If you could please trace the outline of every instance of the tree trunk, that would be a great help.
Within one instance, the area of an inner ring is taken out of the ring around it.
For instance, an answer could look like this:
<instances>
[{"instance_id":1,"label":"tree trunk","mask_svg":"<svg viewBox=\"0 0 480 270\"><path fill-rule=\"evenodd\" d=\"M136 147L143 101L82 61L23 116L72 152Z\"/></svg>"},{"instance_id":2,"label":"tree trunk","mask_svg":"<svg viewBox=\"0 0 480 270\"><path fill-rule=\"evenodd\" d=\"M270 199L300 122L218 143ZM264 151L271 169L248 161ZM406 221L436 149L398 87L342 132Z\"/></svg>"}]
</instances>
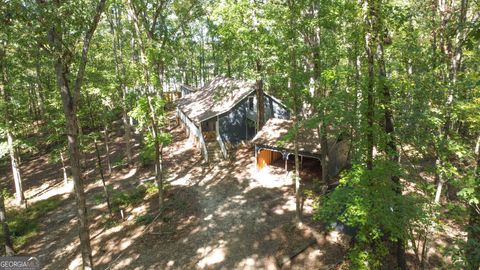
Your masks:
<instances>
[{"instance_id":1,"label":"tree trunk","mask_svg":"<svg viewBox=\"0 0 480 270\"><path fill-rule=\"evenodd\" d=\"M163 208L163 183L161 158L161 148L158 136L159 134L159 130L156 116L151 93L147 93L147 98L149 109L150 119L150 123L149 128L151 131L154 142L155 148L155 163L156 177L155 177L158 189L159 189L159 207L161 212ZM141 62L142 67L145 86L148 87L150 86L150 76L149 76L147 64L145 56L145 48L141 39L141 34L140 29L138 23L138 19L134 11L133 6L132 0L128 0L129 13L132 19L134 27L136 33L136 37L138 41L140 46Z\"/></svg>"},{"instance_id":2,"label":"tree trunk","mask_svg":"<svg viewBox=\"0 0 480 270\"><path fill-rule=\"evenodd\" d=\"M445 181L443 177L443 175L439 169L442 165L441 159L438 157L439 153L438 155L437 153L437 157L435 161L435 166L437 169L435 177L435 179L437 186L435 194L434 202L437 204L440 202L441 195L443 187Z\"/></svg>"},{"instance_id":3,"label":"tree trunk","mask_svg":"<svg viewBox=\"0 0 480 270\"><path fill-rule=\"evenodd\" d=\"M93 269L93 258L92 258L86 201L84 189L84 184L81 172L80 156L81 152L79 138L79 125L77 115L78 103L86 65L88 58L88 51L90 46L90 42L96 29L102 13L105 7L106 0L100 0L97 4L94 16L83 38L83 44L82 51L73 89L71 89L69 71L72 58L68 57L69 48L65 48L63 40L63 34L69 30L63 29L63 24L59 16L54 18L54 24L48 34L50 45L53 51L54 65L58 86L62 101L66 124L66 131L68 142L70 164L71 172L74 184L75 196L77 207L77 213L79 228L80 247L82 256L83 268L87 270ZM54 2L56 8L58 12L64 7L62 2L58 0ZM43 5L44 3L39 1Z\"/></svg>"},{"instance_id":4,"label":"tree trunk","mask_svg":"<svg viewBox=\"0 0 480 270\"><path fill-rule=\"evenodd\" d=\"M95 152L97 160L97 168L99 172L101 179L105 197L110 216L113 218L113 214L111 205L109 192L107 187L106 180L104 175L102 161L97 139L95 136L94 141ZM90 121L90 126L93 127L97 127L96 122L92 112L91 99L88 93L87 92L86 97ZM107 159L110 159L109 158L108 141L108 131L106 125L105 128L105 142L107 150ZM110 163L109 160L108 160L108 164Z\"/></svg>"},{"instance_id":5,"label":"tree trunk","mask_svg":"<svg viewBox=\"0 0 480 270\"><path fill-rule=\"evenodd\" d=\"M12 240L11 240L9 227L7 223L6 211L4 202L4 198L3 194L0 194L0 222L2 226L3 237L3 241L5 245L6 256L13 256L16 254L15 253Z\"/></svg>"},{"instance_id":6,"label":"tree trunk","mask_svg":"<svg viewBox=\"0 0 480 270\"><path fill-rule=\"evenodd\" d=\"M480 269L480 256L478 256L478 247L480 244L480 204L476 203L471 203L469 210L469 220L467 232L468 232L467 239L467 245L465 250L467 262L468 269ZM478 197L480 194L480 185L479 181L480 175L480 135L478 135L476 144L475 149L476 161L474 174L476 182L475 183L475 190L474 194Z\"/></svg>"},{"instance_id":7,"label":"tree trunk","mask_svg":"<svg viewBox=\"0 0 480 270\"><path fill-rule=\"evenodd\" d=\"M328 171L329 155L329 150L327 134L327 129L326 124L324 118L323 120L322 118L319 130L320 132L320 136L321 156L322 178L323 183L328 185L329 183ZM323 112L323 119L325 115Z\"/></svg>"},{"instance_id":8,"label":"tree trunk","mask_svg":"<svg viewBox=\"0 0 480 270\"><path fill-rule=\"evenodd\" d=\"M7 67L5 66L7 50L7 41L3 41L1 45L0 58L0 77L1 75L0 84L0 92L5 103L4 119L4 123L6 127L7 144L11 162L12 173L15 187L15 191L16 203L21 206L24 203L25 199L23 191L22 181L20 172L18 154L15 149L13 136L12 132L11 127L14 123L13 121L15 117L10 107L11 105L11 97L9 91L9 80L7 72Z\"/></svg>"},{"instance_id":9,"label":"tree trunk","mask_svg":"<svg viewBox=\"0 0 480 270\"><path fill-rule=\"evenodd\" d=\"M297 69L297 63L296 52L294 48L290 48L288 53L289 53L290 66L288 83L288 88L289 92L293 95L293 114L294 112L293 122L295 127L298 128L301 108L300 103L299 94L299 90L296 85ZM294 133L294 144L295 166L294 176L295 188L296 210L296 220L299 224L302 220L302 192L300 174L300 162L299 158L298 135L298 129ZM295 21L295 0L291 0L286 2L289 8L289 26L294 30L296 26ZM289 38L290 42L294 42L295 38L293 31Z\"/></svg>"},{"instance_id":10,"label":"tree trunk","mask_svg":"<svg viewBox=\"0 0 480 270\"><path fill-rule=\"evenodd\" d=\"M62 150L60 153L60 155L62 166L63 176L64 182L64 186L67 187L68 185L68 179L67 170L64 157L63 152Z\"/></svg>"},{"instance_id":11,"label":"tree trunk","mask_svg":"<svg viewBox=\"0 0 480 270\"><path fill-rule=\"evenodd\" d=\"M228 58L227 61L227 77L231 78L230 77L232 76L231 71L231 65L230 58Z\"/></svg>"},{"instance_id":12,"label":"tree trunk","mask_svg":"<svg viewBox=\"0 0 480 270\"><path fill-rule=\"evenodd\" d=\"M302 195L300 173L299 151L298 142L298 137L295 133L294 142L295 166L294 178L295 184L295 188L296 210L296 218L297 222L301 222L302 220L302 210L301 206L302 202ZM295 117L296 120L294 121L295 125L298 125L297 117Z\"/></svg>"},{"instance_id":13,"label":"tree trunk","mask_svg":"<svg viewBox=\"0 0 480 270\"><path fill-rule=\"evenodd\" d=\"M36 57L35 66L35 72L37 84L37 92L40 112L41 120L44 120L45 112L45 103L43 91L44 93L44 91L41 78L42 78L41 73L40 56L40 52L38 52ZM38 49L41 45L37 45Z\"/></svg>"},{"instance_id":14,"label":"tree trunk","mask_svg":"<svg viewBox=\"0 0 480 270\"><path fill-rule=\"evenodd\" d=\"M264 102L263 83L263 79L259 78L256 80L255 91L256 89L257 109L257 132L259 132L265 123L265 111ZM262 71L261 63L259 59L258 60L257 58L256 63L257 76L261 76L261 69Z\"/></svg>"},{"instance_id":15,"label":"tree trunk","mask_svg":"<svg viewBox=\"0 0 480 270\"><path fill-rule=\"evenodd\" d=\"M156 148L156 152L155 157L156 155L155 163L156 171L156 175L155 179L159 194L159 211L162 212L163 210L163 202L164 198L163 189L163 149L158 142L157 142L155 146Z\"/></svg>"},{"instance_id":16,"label":"tree trunk","mask_svg":"<svg viewBox=\"0 0 480 270\"><path fill-rule=\"evenodd\" d=\"M97 160L97 164L102 183L103 188L107 205L109 212L110 215L113 219L112 205L111 207L110 197L108 189L103 171L103 168L100 153L97 141L98 140L94 139L94 143Z\"/></svg>"},{"instance_id":17,"label":"tree trunk","mask_svg":"<svg viewBox=\"0 0 480 270\"><path fill-rule=\"evenodd\" d=\"M123 109L122 115L122 119L125 132L124 137L124 138L126 145L126 153L127 159L129 166L132 162L133 158L132 154L131 137L131 127L128 119L128 115L126 109ZM125 100L124 98L124 102L125 104Z\"/></svg>"},{"instance_id":18,"label":"tree trunk","mask_svg":"<svg viewBox=\"0 0 480 270\"><path fill-rule=\"evenodd\" d=\"M127 90L124 81L126 76L126 72L125 67L123 60L123 53L122 38L119 33L118 29L122 29L121 17L117 8L112 11L115 19L115 23L111 18L110 22L112 37L112 44L114 55L115 65L115 69L118 80L119 85L118 90L119 95L122 99L122 119L124 130L124 138L126 146L125 149L125 156L127 157L127 161L129 165L132 163L132 157L131 134L131 128L130 123L128 118L127 95Z\"/></svg>"},{"instance_id":19,"label":"tree trunk","mask_svg":"<svg viewBox=\"0 0 480 270\"><path fill-rule=\"evenodd\" d=\"M373 169L374 132L374 94L375 72L375 66L374 61L375 53L376 25L377 11L375 5L375 1L367 1L368 7L366 19L367 28L367 32L365 38L365 49L367 57L368 72L367 89L366 87L367 104L366 117L367 121L366 140L366 162L368 171Z\"/></svg>"},{"instance_id":20,"label":"tree trunk","mask_svg":"<svg viewBox=\"0 0 480 270\"><path fill-rule=\"evenodd\" d=\"M20 169L17 160L13 137L12 133L8 130L7 131L7 140L9 151L11 163L12 172L14 181L15 189L15 196L17 205L22 205L25 203L25 199L23 190L23 186L21 176Z\"/></svg>"},{"instance_id":21,"label":"tree trunk","mask_svg":"<svg viewBox=\"0 0 480 270\"><path fill-rule=\"evenodd\" d=\"M68 140L69 154L71 172L74 184L75 196L77 207L77 214L79 222L79 234L83 265L84 269L93 269L93 261L91 253L90 236L88 222L88 215L84 190L84 182L80 171L81 169L80 158L81 152L80 150L78 128L76 110L76 104L73 103L71 92L68 85L68 74L62 63L62 59L58 59L55 67L58 84L61 94L66 122L66 128Z\"/></svg>"},{"instance_id":22,"label":"tree trunk","mask_svg":"<svg viewBox=\"0 0 480 270\"><path fill-rule=\"evenodd\" d=\"M390 90L386 82L387 76L384 55L384 50L383 41L380 41L378 48L379 80L383 95L382 100L384 111L384 130L387 136L387 141L385 150L386 154L393 163L399 163L399 155L395 141L395 131L393 119L393 114ZM396 246L397 264L400 270L407 270L405 252L405 239L397 239ZM402 196L402 189L399 176L393 175L390 180L394 183L395 192L396 192L398 196Z\"/></svg>"},{"instance_id":23,"label":"tree trunk","mask_svg":"<svg viewBox=\"0 0 480 270\"><path fill-rule=\"evenodd\" d=\"M104 127L104 140L106 155L106 160L107 164L108 174L111 175L112 171L111 161L110 156L109 139L108 127L106 124Z\"/></svg>"}]
</instances>

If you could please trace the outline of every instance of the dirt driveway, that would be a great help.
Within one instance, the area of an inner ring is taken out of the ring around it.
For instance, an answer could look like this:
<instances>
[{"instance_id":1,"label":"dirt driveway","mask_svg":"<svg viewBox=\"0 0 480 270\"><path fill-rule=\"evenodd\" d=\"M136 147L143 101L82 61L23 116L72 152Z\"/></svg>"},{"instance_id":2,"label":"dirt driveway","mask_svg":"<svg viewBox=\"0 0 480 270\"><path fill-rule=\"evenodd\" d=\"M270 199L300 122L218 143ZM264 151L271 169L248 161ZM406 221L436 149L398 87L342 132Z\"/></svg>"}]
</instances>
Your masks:
<instances>
[{"instance_id":1,"label":"dirt driveway","mask_svg":"<svg viewBox=\"0 0 480 270\"><path fill-rule=\"evenodd\" d=\"M111 268L114 269L278 269L282 261L316 236L318 243L313 245L289 264L284 265L283 268L304 269L319 269L336 264L343 254L342 246L336 243L336 238L322 234L319 226L309 222L306 229L297 229L293 223L295 207L292 182L284 175L267 172L257 173L254 168L253 150L247 147L240 147L237 151L233 162L222 162L212 165L202 164L200 154L189 147L188 141L184 138L171 148L176 150L168 159L169 166L174 173L169 179L172 186L169 192L168 211L161 224L156 224L140 243L132 245ZM306 201L306 221L311 219L311 211L310 202ZM180 130L178 136L182 138Z\"/></svg>"},{"instance_id":2,"label":"dirt driveway","mask_svg":"<svg viewBox=\"0 0 480 270\"><path fill-rule=\"evenodd\" d=\"M102 215L106 206L94 201L95 194L101 194L99 183L91 183L87 189L92 220L91 230L93 254L97 269L304 269L329 269L343 257L343 249L340 238L335 234L324 234L319 225L311 221L311 202L305 202L305 226L299 229L293 224L295 208L293 188L287 177L282 174L258 173L254 170L253 153L251 148L239 147L235 160L204 165L198 152L180 129L176 127L173 131L174 143L165 151L169 186L164 214L149 226L135 223L135 218L141 215L150 214L154 215L158 209L156 197L152 197L138 205L126 210L126 220L109 227L102 226ZM46 269L76 269L81 261L76 234L74 200L70 197L63 202L62 208L45 217L44 233L25 247L24 253L39 256ZM149 178L150 169L118 170L109 180L110 185L118 187L134 187ZM317 241L291 261L285 259L313 239Z\"/></svg>"}]
</instances>

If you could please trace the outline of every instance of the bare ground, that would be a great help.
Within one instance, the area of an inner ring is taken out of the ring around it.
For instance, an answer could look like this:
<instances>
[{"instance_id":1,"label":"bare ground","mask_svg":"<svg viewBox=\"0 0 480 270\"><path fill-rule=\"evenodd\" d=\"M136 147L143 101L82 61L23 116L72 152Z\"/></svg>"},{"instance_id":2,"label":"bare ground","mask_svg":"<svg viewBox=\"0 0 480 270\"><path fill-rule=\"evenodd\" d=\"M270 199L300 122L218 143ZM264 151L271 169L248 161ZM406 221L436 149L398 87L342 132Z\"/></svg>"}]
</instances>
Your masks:
<instances>
[{"instance_id":1,"label":"bare ground","mask_svg":"<svg viewBox=\"0 0 480 270\"><path fill-rule=\"evenodd\" d=\"M165 151L165 164L168 171L167 178L169 185L163 214L148 225L136 224L135 218L147 214L157 218L158 201L156 196L147 197L142 203L123 208L124 220L116 212L117 222L108 222L106 204L97 200L103 190L93 170L88 170L86 191L91 223L90 228L94 260L97 269L333 269L346 268L340 264L345 253L347 238L335 232L325 233L318 223L311 221L312 209L310 199L305 202L305 223L299 227L293 224L295 205L292 183L282 169L276 168L259 173L254 170L253 149L247 146L239 147L232 162L226 161L204 165L199 151L193 146L179 127L173 127L172 132L174 141ZM32 202L59 195L62 201L60 206L41 219L41 232L20 249L20 254L37 256L45 269L78 269L81 261L76 224L76 206L70 187L64 187L60 164L49 162L47 156L38 156L23 162L22 168L27 198ZM108 179L108 184L119 190L133 189L142 183L152 179L152 168L144 168L138 163L133 167L116 166ZM122 159L124 142L120 132L112 133L112 162ZM287 259L312 239L316 242L291 260ZM87 153L87 168L93 168L95 162L93 153ZM442 234L436 243L449 240L448 234ZM9 177L7 172L1 182L5 183ZM134 141L138 151L138 136ZM8 172L8 168L0 168L1 171Z\"/></svg>"},{"instance_id":2,"label":"bare ground","mask_svg":"<svg viewBox=\"0 0 480 270\"><path fill-rule=\"evenodd\" d=\"M150 196L140 204L124 208L125 219L121 220L116 212L118 222L108 224L106 204L95 199L102 193L101 182L95 179L95 170L89 170L87 177L87 203L90 210L92 247L96 269L279 269L279 263L285 269L318 269L335 265L342 257L345 250L340 237L335 234L323 234L318 224L308 222L300 229L294 226L294 205L293 188L287 177L281 173L256 174L253 165L253 150L246 146L238 148L234 162L225 161L214 164L203 163L199 152L186 137L183 131L176 127L172 130L174 143L165 151L169 185L164 213L149 225L136 224L135 217L147 214L155 217L159 209L156 196ZM52 196L61 196L61 206L41 219L41 232L21 248L20 254L37 256L45 269L78 269L81 263L76 224L76 207L71 188L63 185L60 164L49 162L47 156L37 156L22 163L27 197L31 203ZM131 167L117 166L109 177L108 184L117 189L131 189L152 178L151 168L143 168L138 164ZM120 159L124 144L120 133L112 134L113 161ZM316 239L316 243L312 245L290 262L285 259L311 239ZM306 220L311 220L311 202L307 201L305 205ZM91 169L95 161L93 153L87 153L88 165Z\"/></svg>"}]
</instances>

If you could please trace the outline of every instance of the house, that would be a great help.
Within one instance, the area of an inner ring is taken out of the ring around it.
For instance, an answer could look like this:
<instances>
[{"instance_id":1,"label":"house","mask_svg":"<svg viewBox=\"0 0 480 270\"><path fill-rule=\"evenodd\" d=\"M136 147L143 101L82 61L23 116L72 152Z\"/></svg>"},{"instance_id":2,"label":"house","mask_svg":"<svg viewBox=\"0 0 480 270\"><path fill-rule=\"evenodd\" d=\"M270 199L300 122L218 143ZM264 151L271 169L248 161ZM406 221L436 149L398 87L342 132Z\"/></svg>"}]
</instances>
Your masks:
<instances>
[{"instance_id":1,"label":"house","mask_svg":"<svg viewBox=\"0 0 480 270\"><path fill-rule=\"evenodd\" d=\"M288 132L294 129L294 121L286 119L269 119L266 123L253 139L252 142L255 146L255 152L256 168L260 170L273 164L281 165L285 166L285 170L287 170L289 161L293 162L295 152L295 148L293 140L287 140ZM321 150L317 128L312 128L300 127L297 134L298 148L298 153L301 163L306 167L309 165L314 170L318 172L318 168L321 168L321 160L320 156ZM348 146L347 141L340 138L329 140L328 145L329 154L328 171L329 178L335 176L347 165L348 153Z\"/></svg>"},{"instance_id":2,"label":"house","mask_svg":"<svg viewBox=\"0 0 480 270\"><path fill-rule=\"evenodd\" d=\"M184 86L182 93L186 94L177 101L177 115L179 119L189 135L195 142L201 150L205 160L212 160L220 156L224 158L228 157L228 151L231 146L243 141L252 139L256 135L257 103L255 92L254 82L222 77L217 77L198 90ZM277 118L288 119L290 115L289 111L282 103L272 96L264 93L264 106L265 120L272 118Z\"/></svg>"}]
</instances>

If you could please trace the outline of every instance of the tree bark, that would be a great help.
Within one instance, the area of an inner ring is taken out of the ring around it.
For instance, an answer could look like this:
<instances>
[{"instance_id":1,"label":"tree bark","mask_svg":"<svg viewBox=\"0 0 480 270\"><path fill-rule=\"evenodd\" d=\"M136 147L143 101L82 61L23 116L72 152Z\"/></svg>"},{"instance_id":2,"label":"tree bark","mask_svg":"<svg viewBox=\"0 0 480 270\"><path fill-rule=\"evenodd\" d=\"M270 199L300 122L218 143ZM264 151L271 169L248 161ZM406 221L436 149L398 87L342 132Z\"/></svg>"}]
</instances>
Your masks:
<instances>
[{"instance_id":1,"label":"tree bark","mask_svg":"<svg viewBox=\"0 0 480 270\"><path fill-rule=\"evenodd\" d=\"M60 151L60 155L62 166L63 176L64 182L64 186L67 187L68 185L68 177L67 170L64 157L63 152L64 151Z\"/></svg>"},{"instance_id":2,"label":"tree bark","mask_svg":"<svg viewBox=\"0 0 480 270\"><path fill-rule=\"evenodd\" d=\"M374 60L375 54L375 45L374 43L376 39L375 32L375 20L377 13L375 5L375 1L369 0L367 3L368 7L366 23L368 28L365 38L365 50L367 54L368 75L367 86L367 112L366 110L367 126L366 136L367 138L367 169L372 171L373 167L373 159L374 137L373 133L374 113L374 100L375 91L374 87L375 81L375 64Z\"/></svg>"},{"instance_id":3,"label":"tree bark","mask_svg":"<svg viewBox=\"0 0 480 270\"><path fill-rule=\"evenodd\" d=\"M72 176L74 184L75 195L77 207L77 214L79 222L79 235L80 239L83 264L84 269L93 269L93 262L91 252L90 239L88 223L88 216L86 204L86 200L84 190L84 183L81 171L80 156L81 154L79 141L76 108L71 97L71 91L68 84L67 78L68 74L62 63L62 59L58 59L55 66L58 84L61 92L63 106L66 122L66 126L68 142L70 164Z\"/></svg>"},{"instance_id":4,"label":"tree bark","mask_svg":"<svg viewBox=\"0 0 480 270\"><path fill-rule=\"evenodd\" d=\"M97 168L99 172L101 179L105 197L110 216L111 217L113 218L113 214L110 197L106 182L105 175L104 176L102 161L98 144L97 139L95 136L94 140L94 144L97 161ZM91 127L96 127L96 123L93 115L91 103L91 99L88 93L87 92L86 97L87 103L90 120L90 123ZM107 140L108 135L106 127L105 128L105 133L107 137L105 137L107 148L107 158L109 158L108 151L108 138Z\"/></svg>"},{"instance_id":5,"label":"tree bark","mask_svg":"<svg viewBox=\"0 0 480 270\"><path fill-rule=\"evenodd\" d=\"M19 161L17 151L15 151L14 140L11 128L13 124L14 116L10 106L11 101L11 97L9 91L9 80L7 72L7 67L5 66L7 55L6 57L7 51L6 49L7 45L7 41L5 41L1 44L0 59L0 73L1 78L0 82L0 93L6 105L4 113L4 121L7 131L6 129L7 144L11 162L12 173L15 187L15 191L16 203L21 206L25 200L22 183L21 175L19 165Z\"/></svg>"},{"instance_id":6,"label":"tree bark","mask_svg":"<svg viewBox=\"0 0 480 270\"><path fill-rule=\"evenodd\" d=\"M302 222L302 191L300 175L300 163L299 156L298 135L299 121L301 109L299 91L295 82L297 74L297 63L296 52L294 48L290 48L289 54L290 66L288 85L288 91L292 94L293 98L293 114L294 112L293 122L296 130L294 132L294 144L295 166L294 177L295 189L296 209L296 213L295 218L298 223ZM289 8L289 26L294 30L296 26L295 19L296 13L295 8L295 4L296 4L294 0L288 0L287 4ZM291 42L294 42L295 38L293 32L289 38Z\"/></svg>"},{"instance_id":7,"label":"tree bark","mask_svg":"<svg viewBox=\"0 0 480 270\"><path fill-rule=\"evenodd\" d=\"M387 78L386 68L384 56L384 50L383 41L379 41L378 52L379 75L380 86L382 90L382 100L384 111L384 130L387 136L387 142L385 151L390 160L394 163L399 163L399 155L396 143L395 142L395 131L393 119L393 113L390 90L386 82ZM398 238L396 244L397 266L402 270L407 270L405 252L405 239ZM402 189L399 176L393 175L390 180L394 183L395 192L396 192L398 196L402 196Z\"/></svg>"},{"instance_id":8,"label":"tree bark","mask_svg":"<svg viewBox=\"0 0 480 270\"><path fill-rule=\"evenodd\" d=\"M257 132L259 132L262 128L265 123L265 114L263 86L263 79L259 78L257 78L255 88L256 97L257 101ZM256 59L256 66L257 76L261 76L262 68L261 63L259 59Z\"/></svg>"},{"instance_id":9,"label":"tree bark","mask_svg":"<svg viewBox=\"0 0 480 270\"><path fill-rule=\"evenodd\" d=\"M73 90L70 85L70 77L69 70L72 58L68 57L66 52L69 50L63 42L64 29L60 17L55 18L55 24L48 34L49 38L50 44L54 52L54 66L58 85L63 105L63 109L65 116L69 153L71 171L74 184L79 230L80 245L82 257L83 268L87 270L93 269L93 260L91 250L87 208L84 187L84 183L81 171L80 157L81 153L79 139L79 127L77 115L79 97L83 79L90 43L104 9L106 0L100 0L97 4L95 14L84 37L83 42L82 53ZM57 0L55 3L57 10L61 10L63 4Z\"/></svg>"},{"instance_id":10,"label":"tree bark","mask_svg":"<svg viewBox=\"0 0 480 270\"><path fill-rule=\"evenodd\" d=\"M114 55L115 65L115 69L118 80L119 87L118 88L118 93L122 100L122 120L124 129L125 151L125 156L127 157L127 161L130 166L132 162L131 128L130 123L128 118L127 95L127 91L124 80L125 82L126 73L125 66L123 60L123 53L122 38L119 33L118 29L122 29L121 15L119 13L118 7L115 7L112 12L115 19L115 23L110 17L110 22L112 37L112 44Z\"/></svg>"},{"instance_id":11,"label":"tree bark","mask_svg":"<svg viewBox=\"0 0 480 270\"><path fill-rule=\"evenodd\" d=\"M41 120L46 120L44 119L45 113L45 106L44 93L43 95L44 90L42 81L40 59L40 52L38 52L36 57L35 64L35 72L37 84L37 92L40 112ZM40 47L40 44L36 46Z\"/></svg>"},{"instance_id":12,"label":"tree bark","mask_svg":"<svg viewBox=\"0 0 480 270\"><path fill-rule=\"evenodd\" d=\"M96 139L94 139L94 143L97 160L97 164L103 187L106 201L110 216L113 217L112 206L111 207L110 197L108 189L106 182L105 176L104 176L102 163L99 149L98 144Z\"/></svg>"},{"instance_id":13,"label":"tree bark","mask_svg":"<svg viewBox=\"0 0 480 270\"><path fill-rule=\"evenodd\" d=\"M480 268L480 258L478 255L478 248L480 244L480 204L476 203L471 203L469 207L469 219L467 233L467 245L465 250L467 262L467 268L472 270ZM478 135L475 147L476 162L474 170L475 184L475 191L474 193L476 197L480 196L480 185L479 181L480 177L480 135Z\"/></svg>"},{"instance_id":14,"label":"tree bark","mask_svg":"<svg viewBox=\"0 0 480 270\"><path fill-rule=\"evenodd\" d=\"M16 154L13 137L12 133L8 130L7 131L7 140L9 151L11 163L12 172L14 180L15 188L15 196L17 205L23 205L25 202L25 198L23 190L23 186L21 176L20 169L17 160Z\"/></svg>"},{"instance_id":15,"label":"tree bark","mask_svg":"<svg viewBox=\"0 0 480 270\"><path fill-rule=\"evenodd\" d=\"M5 210L4 198L3 194L0 194L0 222L2 226L3 237L3 241L5 246L6 256L13 256L16 254L15 253L12 240L11 240L9 227L7 223L6 208Z\"/></svg>"},{"instance_id":16,"label":"tree bark","mask_svg":"<svg viewBox=\"0 0 480 270\"><path fill-rule=\"evenodd\" d=\"M105 148L106 160L107 164L108 174L111 175L112 171L112 169L110 155L109 140L108 125L105 125L104 128L104 140Z\"/></svg>"},{"instance_id":17,"label":"tree bark","mask_svg":"<svg viewBox=\"0 0 480 270\"><path fill-rule=\"evenodd\" d=\"M296 218L297 222L301 222L302 220L302 206L301 208L302 200L302 194L300 174L299 150L298 143L298 136L296 132L294 139L294 144L295 166L295 171L294 175L295 187L296 211ZM298 125L297 117L295 117L295 122L294 120L295 125Z\"/></svg>"},{"instance_id":18,"label":"tree bark","mask_svg":"<svg viewBox=\"0 0 480 270\"><path fill-rule=\"evenodd\" d=\"M159 139L159 132L160 132L157 121L157 116L156 116L151 93L147 93L147 99L149 108L150 120L150 128L154 142L155 150L155 168L156 174L155 178L157 186L159 190L159 208L161 212L163 208L163 179L162 175L163 171L161 160L161 151L162 151ZM137 38L140 46L140 58L143 71L144 82L146 87L149 88L150 84L150 77L148 72L148 68L145 57L145 48L142 41L141 36L140 28L138 24L138 19L134 11L132 0L128 0L129 13L132 19Z\"/></svg>"}]
</instances>

